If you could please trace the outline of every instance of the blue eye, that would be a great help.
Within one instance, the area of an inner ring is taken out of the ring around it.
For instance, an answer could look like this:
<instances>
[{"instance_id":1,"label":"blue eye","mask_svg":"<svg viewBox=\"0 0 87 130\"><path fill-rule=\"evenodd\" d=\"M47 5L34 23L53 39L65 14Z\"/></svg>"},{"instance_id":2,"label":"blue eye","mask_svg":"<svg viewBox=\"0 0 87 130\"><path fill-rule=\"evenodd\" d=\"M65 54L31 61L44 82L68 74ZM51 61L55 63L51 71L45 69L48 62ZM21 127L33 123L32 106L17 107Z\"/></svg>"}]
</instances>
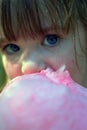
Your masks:
<instances>
[{"instance_id":1,"label":"blue eye","mask_svg":"<svg viewBox=\"0 0 87 130\"><path fill-rule=\"evenodd\" d=\"M54 35L47 35L44 40L43 43L43 45L50 46L51 47L56 46L57 42L58 44L59 37L57 35L53 34Z\"/></svg>"},{"instance_id":2,"label":"blue eye","mask_svg":"<svg viewBox=\"0 0 87 130\"><path fill-rule=\"evenodd\" d=\"M4 52L5 50L7 54L13 54L19 51L20 49L20 47L18 45L14 44L8 44L3 48Z\"/></svg>"}]
</instances>

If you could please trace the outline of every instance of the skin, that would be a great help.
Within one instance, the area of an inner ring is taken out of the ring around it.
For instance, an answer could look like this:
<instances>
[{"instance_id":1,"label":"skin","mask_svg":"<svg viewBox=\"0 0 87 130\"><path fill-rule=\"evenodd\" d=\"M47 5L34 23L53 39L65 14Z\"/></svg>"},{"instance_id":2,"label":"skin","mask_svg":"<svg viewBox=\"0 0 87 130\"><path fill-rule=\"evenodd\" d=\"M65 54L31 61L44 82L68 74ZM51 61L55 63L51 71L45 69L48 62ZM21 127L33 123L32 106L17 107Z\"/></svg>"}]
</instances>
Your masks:
<instances>
[{"instance_id":1,"label":"skin","mask_svg":"<svg viewBox=\"0 0 87 130\"><path fill-rule=\"evenodd\" d=\"M3 43L1 46L2 53L4 53L3 58L3 62L6 72L8 75L10 79L12 79L18 76L26 74L29 74L41 71L42 69L46 69L48 67L53 68L51 69L55 70L59 69L60 66L64 64L66 65L66 69L68 69L73 80L86 87L87 85L87 79L85 79L86 75L87 64L86 61L86 57L80 47L79 40L77 33L77 29L75 32L76 37L75 38L75 43L77 55L77 59L79 67L79 70L76 62L76 56L75 52L73 36L71 32L68 33L70 34L65 34L60 31L57 33L53 30L52 29L48 29L45 34L44 36L41 36L35 39L31 39L30 37L25 40L21 38L16 41L17 42L12 41L12 42L7 41L3 42ZM81 45L84 49L86 42L86 34L84 28L81 26L83 25L79 25L79 29L78 31L80 32L79 35L81 41ZM55 39L53 35L56 35L57 37L56 43L51 46L49 40L47 42L47 39L48 35L53 36L53 39ZM19 50L16 52L15 52L8 46L6 45L11 44L11 43L17 45L18 48L19 46Z\"/></svg>"}]
</instances>

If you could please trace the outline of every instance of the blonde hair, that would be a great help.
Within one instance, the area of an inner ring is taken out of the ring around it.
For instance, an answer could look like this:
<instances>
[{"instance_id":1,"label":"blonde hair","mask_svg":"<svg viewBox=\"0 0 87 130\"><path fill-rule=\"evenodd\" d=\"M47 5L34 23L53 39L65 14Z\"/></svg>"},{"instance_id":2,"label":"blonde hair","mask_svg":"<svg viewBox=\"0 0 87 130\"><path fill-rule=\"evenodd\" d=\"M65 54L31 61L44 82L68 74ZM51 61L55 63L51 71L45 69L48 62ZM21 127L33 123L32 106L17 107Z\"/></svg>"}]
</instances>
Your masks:
<instances>
[{"instance_id":1,"label":"blonde hair","mask_svg":"<svg viewBox=\"0 0 87 130\"><path fill-rule=\"evenodd\" d=\"M8 40L16 40L20 37L30 37L28 36L35 38L33 37L37 37L37 35L40 35L44 33L44 29L42 23L42 21L45 25L45 20L50 19L52 23L52 27L56 30L57 30L57 26L59 26L63 29L64 27L68 31L70 27L74 28L78 20L78 18L87 29L87 4L86 0L0 0L1 12L1 26L5 36ZM42 18L44 19L41 19ZM71 25L73 26L70 26Z\"/></svg>"}]
</instances>

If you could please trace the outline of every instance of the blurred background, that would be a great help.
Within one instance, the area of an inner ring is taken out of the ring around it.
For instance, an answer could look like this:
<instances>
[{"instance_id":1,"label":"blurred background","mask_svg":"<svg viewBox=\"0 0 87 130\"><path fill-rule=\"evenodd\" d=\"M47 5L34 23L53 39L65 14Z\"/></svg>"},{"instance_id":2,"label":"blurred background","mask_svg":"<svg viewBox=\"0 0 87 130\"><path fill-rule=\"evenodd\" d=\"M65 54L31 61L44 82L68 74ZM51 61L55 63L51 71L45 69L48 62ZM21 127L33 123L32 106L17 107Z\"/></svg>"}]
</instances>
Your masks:
<instances>
[{"instance_id":1,"label":"blurred background","mask_svg":"<svg viewBox=\"0 0 87 130\"><path fill-rule=\"evenodd\" d=\"M0 92L1 92L7 82L8 79L4 69L2 61L2 56L0 52Z\"/></svg>"}]
</instances>

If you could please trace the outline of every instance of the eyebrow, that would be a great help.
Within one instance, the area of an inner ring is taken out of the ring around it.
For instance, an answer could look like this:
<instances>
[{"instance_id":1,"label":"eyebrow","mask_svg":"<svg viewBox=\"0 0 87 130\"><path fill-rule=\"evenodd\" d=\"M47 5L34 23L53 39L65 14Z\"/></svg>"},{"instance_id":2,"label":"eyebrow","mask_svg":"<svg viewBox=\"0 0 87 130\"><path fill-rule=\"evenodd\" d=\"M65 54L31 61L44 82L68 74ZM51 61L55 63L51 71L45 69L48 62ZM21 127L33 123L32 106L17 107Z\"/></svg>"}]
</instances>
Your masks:
<instances>
[{"instance_id":1,"label":"eyebrow","mask_svg":"<svg viewBox=\"0 0 87 130\"><path fill-rule=\"evenodd\" d=\"M46 32L57 29L58 30L60 30L60 26L59 28L58 24L56 28L52 26L47 27L45 28L44 26L43 31Z\"/></svg>"},{"instance_id":2,"label":"eyebrow","mask_svg":"<svg viewBox=\"0 0 87 130\"><path fill-rule=\"evenodd\" d=\"M56 27L51 27L43 28L43 33L48 33L52 31L53 31L59 34L59 35L64 33L65 28L61 28L61 27L57 25Z\"/></svg>"}]
</instances>

